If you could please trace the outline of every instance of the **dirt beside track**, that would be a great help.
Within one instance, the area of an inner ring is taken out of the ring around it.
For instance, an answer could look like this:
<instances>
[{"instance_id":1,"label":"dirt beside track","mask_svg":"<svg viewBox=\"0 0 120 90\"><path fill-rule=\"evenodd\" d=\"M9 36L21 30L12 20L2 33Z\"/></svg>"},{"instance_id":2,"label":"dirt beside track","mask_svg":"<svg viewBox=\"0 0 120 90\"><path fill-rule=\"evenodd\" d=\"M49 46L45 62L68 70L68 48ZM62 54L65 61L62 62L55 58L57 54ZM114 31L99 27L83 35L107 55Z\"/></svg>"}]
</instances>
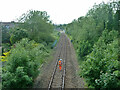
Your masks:
<instances>
[{"instance_id":1,"label":"dirt beside track","mask_svg":"<svg viewBox=\"0 0 120 90\"><path fill-rule=\"evenodd\" d=\"M49 82L50 84L51 77L53 73L56 63L56 59L57 61L58 59L59 54L61 59L62 58L64 63L66 64L64 65L63 63L62 67L62 71L60 71L57 65L56 71L54 77L54 79L51 86L53 87L51 88L60 88L62 83L62 79L64 68L65 67L66 67L65 70L66 71L65 74L65 88L84 88L84 80L81 78L80 78L78 74L79 68L75 53L75 51L72 44L67 36L63 33L62 33L59 41L53 54L53 59L49 60L48 62L44 64L42 68L40 69L41 71L40 75L36 78L34 84L34 88L48 88ZM65 62L64 61L65 59Z\"/></svg>"}]
</instances>

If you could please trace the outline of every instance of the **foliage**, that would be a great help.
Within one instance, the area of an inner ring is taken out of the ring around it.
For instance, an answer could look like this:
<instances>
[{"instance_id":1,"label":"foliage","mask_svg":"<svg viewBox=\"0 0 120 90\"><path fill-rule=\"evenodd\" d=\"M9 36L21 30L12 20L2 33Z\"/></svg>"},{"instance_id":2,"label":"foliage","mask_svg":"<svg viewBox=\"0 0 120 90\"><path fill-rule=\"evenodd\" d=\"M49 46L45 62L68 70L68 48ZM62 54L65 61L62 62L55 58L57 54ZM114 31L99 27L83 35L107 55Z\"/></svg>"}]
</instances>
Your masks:
<instances>
[{"instance_id":1,"label":"foliage","mask_svg":"<svg viewBox=\"0 0 120 90\"><path fill-rule=\"evenodd\" d=\"M10 52L11 51L3 53L4 56L0 56L0 63L2 61L3 62L8 61L7 57L9 56Z\"/></svg>"},{"instance_id":2,"label":"foliage","mask_svg":"<svg viewBox=\"0 0 120 90\"><path fill-rule=\"evenodd\" d=\"M115 75L110 73L102 73L101 71L100 78L101 79L96 79L95 82L99 87L100 89L100 87L103 88L114 88L118 87L116 81L119 81L117 80Z\"/></svg>"},{"instance_id":3,"label":"foliage","mask_svg":"<svg viewBox=\"0 0 120 90\"><path fill-rule=\"evenodd\" d=\"M79 42L79 45L77 51L79 58L84 60L83 57L87 55L91 52L91 46L89 42L87 41L83 41Z\"/></svg>"},{"instance_id":4,"label":"foliage","mask_svg":"<svg viewBox=\"0 0 120 90\"><path fill-rule=\"evenodd\" d=\"M54 43L51 43L51 48L53 48L57 45L56 44L59 40L60 36L60 32L59 32L55 30L54 29L54 33L52 33L52 35L55 39Z\"/></svg>"},{"instance_id":5,"label":"foliage","mask_svg":"<svg viewBox=\"0 0 120 90\"><path fill-rule=\"evenodd\" d=\"M44 62L44 58L48 56L49 56L49 52L44 46L44 45L36 43L35 41L30 41L29 39L25 38L22 39L22 40L17 43L16 42L16 47L12 49L10 53L12 53L8 56L8 60L5 67L3 67L2 80L3 88L25 88L32 87L33 81L34 78L39 74L39 70L38 69L43 62Z\"/></svg>"},{"instance_id":6,"label":"foliage","mask_svg":"<svg viewBox=\"0 0 120 90\"><path fill-rule=\"evenodd\" d=\"M23 38L29 38L30 40L34 40L35 42L44 44L45 46L50 47L53 42L55 39L52 34L54 33L53 30L53 26L50 20L49 19L49 15L48 17L47 12L37 11L29 10L31 11L29 11L21 16L19 20L18 21L18 22L14 28L11 28L10 33L10 41L12 45L19 41Z\"/></svg>"},{"instance_id":7,"label":"foliage","mask_svg":"<svg viewBox=\"0 0 120 90\"><path fill-rule=\"evenodd\" d=\"M22 67L17 67L15 71L16 72L12 72L14 73L8 71L2 75L2 80L3 82L2 86L3 84L3 88L24 88L28 87L32 85L32 78L27 75L25 71L24 73L24 68Z\"/></svg>"},{"instance_id":8,"label":"foliage","mask_svg":"<svg viewBox=\"0 0 120 90\"><path fill-rule=\"evenodd\" d=\"M53 26L50 20L49 21L49 17L46 12L38 11L33 11L31 10L22 16L15 27L11 28L9 34L10 34L10 38L8 38L10 41L12 45L12 46L5 44L3 44L3 51L6 53L3 53L2 60L3 61L8 61L3 64L5 64L2 69L2 87L5 88L27 88L32 87L33 83L33 80L37 77L40 72L41 71L37 69L45 62L45 58L49 56L50 50L50 48L52 44L55 39L59 39L57 34L58 32L53 31ZM10 51L10 54L8 55L5 54L9 51Z\"/></svg>"},{"instance_id":9,"label":"foliage","mask_svg":"<svg viewBox=\"0 0 120 90\"><path fill-rule=\"evenodd\" d=\"M42 43L43 42L47 42L45 43L49 44L49 42L53 42L54 40L54 39L51 35L53 31L53 25L52 25L50 20L49 19L49 15L48 17L47 12L35 11L30 10L29 12L23 15L20 19L21 24L18 26L21 28L26 29L28 34L28 38L31 40L35 40L34 41Z\"/></svg>"},{"instance_id":10,"label":"foliage","mask_svg":"<svg viewBox=\"0 0 120 90\"><path fill-rule=\"evenodd\" d=\"M11 35L10 40L12 44L13 44L18 41L19 41L23 38L27 38L28 36L28 35L25 29L21 29L18 27L14 27L16 28L12 28L10 34L11 32Z\"/></svg>"},{"instance_id":11,"label":"foliage","mask_svg":"<svg viewBox=\"0 0 120 90\"><path fill-rule=\"evenodd\" d=\"M118 42L117 40L118 32L113 30L109 32L107 31L109 30L105 30L102 35L99 39L95 45L94 43L93 50L87 57L87 60L85 61L84 62L82 66L81 65L82 72L81 70L81 75L85 77L90 85L91 85L97 88L113 88L118 87L118 83L117 82L119 81L118 77L113 74L117 71L116 70L118 71L118 63L119 65L118 56ZM114 86L112 85L113 83L114 85ZM110 38L111 37L113 38Z\"/></svg>"},{"instance_id":12,"label":"foliage","mask_svg":"<svg viewBox=\"0 0 120 90\"><path fill-rule=\"evenodd\" d=\"M86 15L86 16L79 17L77 20L72 20L74 21L70 23L63 27L66 29L66 33L71 37L72 35L72 38L71 38L73 42L74 46L77 51L79 51L78 54L79 55L83 55L81 56L86 57L84 56L90 53L86 53L92 50L90 49L92 49L95 42L97 42L97 41L101 35L104 30L104 29L108 29L110 32L112 29L119 30L118 23L119 25L118 15L119 17L118 12L119 11L115 9L117 8L113 6L117 5L117 2L113 2L106 4L104 2L97 5L95 4L92 9L90 9ZM82 53L79 49L81 47L85 48L86 47L85 43L83 42L88 42L90 46L88 50L84 51L83 49Z\"/></svg>"},{"instance_id":13,"label":"foliage","mask_svg":"<svg viewBox=\"0 0 120 90\"><path fill-rule=\"evenodd\" d=\"M11 48L9 43L2 43L2 56L3 54L4 53L10 51Z\"/></svg>"},{"instance_id":14,"label":"foliage","mask_svg":"<svg viewBox=\"0 0 120 90\"><path fill-rule=\"evenodd\" d=\"M119 67L118 67L120 64L119 65L118 55L120 51L118 51L119 49L118 41L119 37L118 36L120 28L119 29L120 12L119 8L120 2L116 0L117 1L109 2L106 4L103 2L98 5L95 4L92 9L90 9L86 15L86 16L79 17L78 19L74 20L70 23L64 26L64 27L66 30L66 32L71 39L72 43L73 43L77 53L79 60L81 68L81 76L83 76L86 80L88 83L90 87L103 88L110 88L119 87L120 85L120 81L119 79L120 77L118 73L120 72ZM82 61L82 65L81 63Z\"/></svg>"}]
</instances>

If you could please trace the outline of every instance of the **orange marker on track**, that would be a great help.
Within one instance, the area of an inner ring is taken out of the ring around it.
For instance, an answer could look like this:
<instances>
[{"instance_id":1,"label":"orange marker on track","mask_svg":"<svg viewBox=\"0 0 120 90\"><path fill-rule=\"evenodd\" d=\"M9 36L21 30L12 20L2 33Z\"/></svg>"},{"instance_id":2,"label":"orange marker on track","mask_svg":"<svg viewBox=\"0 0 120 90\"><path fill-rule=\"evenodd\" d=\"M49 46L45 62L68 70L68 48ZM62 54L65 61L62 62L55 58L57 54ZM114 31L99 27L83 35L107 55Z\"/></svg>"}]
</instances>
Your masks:
<instances>
[{"instance_id":1,"label":"orange marker on track","mask_svg":"<svg viewBox=\"0 0 120 90\"><path fill-rule=\"evenodd\" d=\"M63 61L59 60L59 68L61 71L62 67L62 62Z\"/></svg>"},{"instance_id":2,"label":"orange marker on track","mask_svg":"<svg viewBox=\"0 0 120 90\"><path fill-rule=\"evenodd\" d=\"M59 66L60 71L62 68L62 66Z\"/></svg>"}]
</instances>

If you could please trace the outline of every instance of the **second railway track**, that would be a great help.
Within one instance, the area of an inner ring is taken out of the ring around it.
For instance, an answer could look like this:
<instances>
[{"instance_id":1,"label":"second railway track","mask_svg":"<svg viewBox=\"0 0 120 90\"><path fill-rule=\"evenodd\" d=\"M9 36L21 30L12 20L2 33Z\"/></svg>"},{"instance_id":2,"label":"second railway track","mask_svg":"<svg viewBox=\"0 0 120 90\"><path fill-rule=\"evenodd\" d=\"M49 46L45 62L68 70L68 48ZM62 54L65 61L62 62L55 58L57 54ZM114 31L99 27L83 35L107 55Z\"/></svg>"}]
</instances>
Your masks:
<instances>
[{"instance_id":1,"label":"second railway track","mask_svg":"<svg viewBox=\"0 0 120 90\"><path fill-rule=\"evenodd\" d=\"M63 32L61 35L61 40L60 38L59 44L57 48L59 49L59 50L58 54L57 52L56 63L54 67L54 70L51 76L51 78L49 82L48 89L49 90L53 88L57 88L61 89L61 90L65 88L65 79L66 75L65 77L66 73L66 65L67 53L67 49L66 51L67 47L67 40L65 39L67 39L65 34ZM63 61L62 68L61 72L58 67L58 62L59 56L61 60L62 58Z\"/></svg>"}]
</instances>

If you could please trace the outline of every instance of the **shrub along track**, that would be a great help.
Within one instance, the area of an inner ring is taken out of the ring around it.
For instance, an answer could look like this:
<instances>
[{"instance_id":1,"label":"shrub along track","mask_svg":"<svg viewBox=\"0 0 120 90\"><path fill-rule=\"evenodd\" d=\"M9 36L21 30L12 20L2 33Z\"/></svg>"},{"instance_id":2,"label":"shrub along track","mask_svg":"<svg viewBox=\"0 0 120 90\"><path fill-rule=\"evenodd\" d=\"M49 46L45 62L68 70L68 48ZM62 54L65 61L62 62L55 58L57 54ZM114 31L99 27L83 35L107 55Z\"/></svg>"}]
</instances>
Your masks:
<instances>
[{"instance_id":1,"label":"shrub along track","mask_svg":"<svg viewBox=\"0 0 120 90\"><path fill-rule=\"evenodd\" d=\"M59 41L57 45L57 48L54 50L56 50L54 54L54 58L53 60L49 60L48 63L47 63L40 69L42 70L40 75L36 78L34 85L34 88L84 88L84 82L82 78L81 78L77 75L77 71L79 70L77 62L75 55L74 49L70 41L64 33L62 33ZM58 61L59 55L62 60L63 58L63 62L62 69L61 72L58 67Z\"/></svg>"}]
</instances>

